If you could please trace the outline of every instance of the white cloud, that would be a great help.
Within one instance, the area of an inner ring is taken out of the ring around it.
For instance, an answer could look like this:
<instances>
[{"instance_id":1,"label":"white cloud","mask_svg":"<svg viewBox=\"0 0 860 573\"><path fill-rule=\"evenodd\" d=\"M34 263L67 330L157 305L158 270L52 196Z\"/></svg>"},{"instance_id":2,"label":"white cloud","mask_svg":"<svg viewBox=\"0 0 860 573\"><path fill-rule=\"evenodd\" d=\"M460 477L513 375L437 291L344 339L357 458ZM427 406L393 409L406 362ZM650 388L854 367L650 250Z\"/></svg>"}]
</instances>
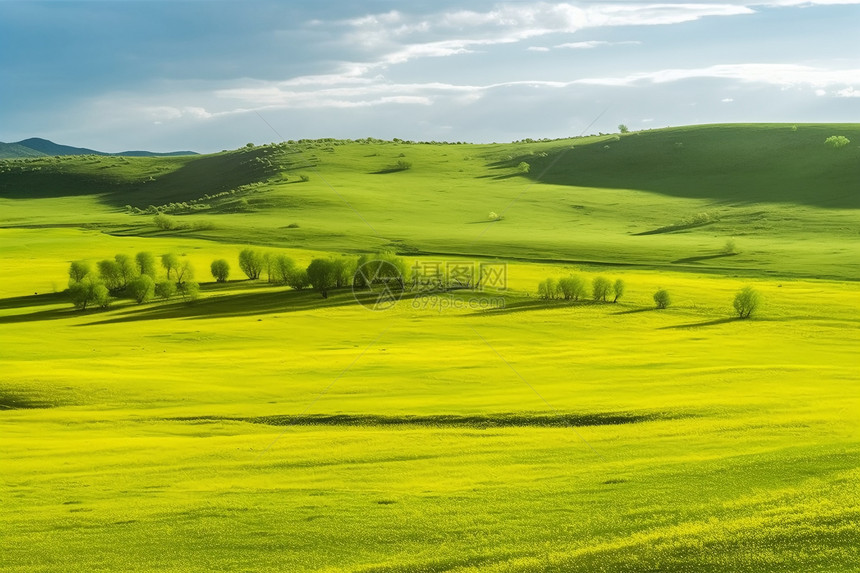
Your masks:
<instances>
[{"instance_id":1,"label":"white cloud","mask_svg":"<svg viewBox=\"0 0 860 573\"><path fill-rule=\"evenodd\" d=\"M605 46L611 43L604 41L582 41L580 42L573 42L560 44L555 46L556 48L579 49L592 49L601 46Z\"/></svg>"},{"instance_id":2,"label":"white cloud","mask_svg":"<svg viewBox=\"0 0 860 573\"><path fill-rule=\"evenodd\" d=\"M853 97L860 97L860 90L856 90L853 86L837 91L835 95L838 97L850 98Z\"/></svg>"},{"instance_id":3,"label":"white cloud","mask_svg":"<svg viewBox=\"0 0 860 573\"><path fill-rule=\"evenodd\" d=\"M542 52L549 52L550 48L546 47L536 46L530 46L526 49L529 51Z\"/></svg>"},{"instance_id":4,"label":"white cloud","mask_svg":"<svg viewBox=\"0 0 860 573\"><path fill-rule=\"evenodd\" d=\"M610 42L606 41L599 41L591 40L593 41L570 42L557 45L554 48L580 49L591 49L599 47L609 46L632 45L641 45L641 42L637 41Z\"/></svg>"},{"instance_id":5,"label":"white cloud","mask_svg":"<svg viewBox=\"0 0 860 573\"><path fill-rule=\"evenodd\" d=\"M377 52L375 65L402 64L416 58L453 56L472 52L476 47L517 42L553 34L569 34L592 28L627 26L646 26L678 24L715 16L732 16L753 14L754 10L744 5L728 3L689 3L673 4L663 3L589 4L536 2L517 5L500 5L488 11L456 10L421 18L411 18L397 11L348 20L342 23L348 27L346 38L349 44ZM609 43L575 42L562 47L594 47Z\"/></svg>"},{"instance_id":6,"label":"white cloud","mask_svg":"<svg viewBox=\"0 0 860 573\"><path fill-rule=\"evenodd\" d=\"M720 101L723 103L730 103L734 102L734 99L732 98L725 98Z\"/></svg>"},{"instance_id":7,"label":"white cloud","mask_svg":"<svg viewBox=\"0 0 860 573\"><path fill-rule=\"evenodd\" d=\"M616 77L590 78L581 79L576 82L582 84L613 86L631 86L642 83L651 83L658 84L698 78L707 78L728 79L752 83L762 83L786 87L805 86L819 88L860 83L860 69L846 69L838 70L817 68L792 64L771 64L747 63L745 64L734 64L716 65L703 68L679 69L667 69L650 72L645 72Z\"/></svg>"}]
</instances>

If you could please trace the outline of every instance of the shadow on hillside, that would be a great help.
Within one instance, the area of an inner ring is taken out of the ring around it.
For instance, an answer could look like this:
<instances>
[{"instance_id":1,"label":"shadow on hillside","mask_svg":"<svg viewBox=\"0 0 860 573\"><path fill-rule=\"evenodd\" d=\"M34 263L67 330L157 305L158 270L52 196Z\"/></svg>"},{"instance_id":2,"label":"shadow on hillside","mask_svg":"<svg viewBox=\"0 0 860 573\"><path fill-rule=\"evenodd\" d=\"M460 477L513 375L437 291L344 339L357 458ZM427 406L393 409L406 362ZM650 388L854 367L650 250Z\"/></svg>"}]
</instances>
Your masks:
<instances>
[{"instance_id":1,"label":"shadow on hillside","mask_svg":"<svg viewBox=\"0 0 860 573\"><path fill-rule=\"evenodd\" d=\"M717 200L741 204L764 203L788 203L833 208L860 208L860 194L853 192L860 177L860 152L856 147L835 151L822 144L835 128L828 125L803 125L795 133L780 125L742 126L713 125L690 128L644 131L623 136L605 148L606 141L583 142L571 150L569 141L562 143L545 157L525 156L515 157L509 164L524 160L532 165L528 177L543 183L593 188L628 189L660 193L667 196ZM858 128L838 126L853 141Z\"/></svg>"}]
</instances>

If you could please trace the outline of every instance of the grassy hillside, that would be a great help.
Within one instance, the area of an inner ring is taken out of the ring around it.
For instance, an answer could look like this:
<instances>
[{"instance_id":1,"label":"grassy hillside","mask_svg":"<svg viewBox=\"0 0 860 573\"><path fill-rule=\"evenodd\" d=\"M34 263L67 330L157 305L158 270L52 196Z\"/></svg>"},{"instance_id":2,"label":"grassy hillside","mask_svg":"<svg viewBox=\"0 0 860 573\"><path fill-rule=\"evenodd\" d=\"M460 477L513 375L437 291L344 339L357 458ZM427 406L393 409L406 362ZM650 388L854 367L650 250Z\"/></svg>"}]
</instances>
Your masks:
<instances>
[{"instance_id":1,"label":"grassy hillside","mask_svg":"<svg viewBox=\"0 0 860 573\"><path fill-rule=\"evenodd\" d=\"M0 142L0 159L5 159L26 158L43 156L44 154L36 150L32 149L13 143L6 143Z\"/></svg>"},{"instance_id":2,"label":"grassy hillside","mask_svg":"<svg viewBox=\"0 0 860 573\"><path fill-rule=\"evenodd\" d=\"M200 157L151 158L83 157L0 161L0 476L0 571L182 570L405 572L844 571L856 570L860 439L857 361L860 296L857 269L860 216L849 187L856 184L858 126L707 126L555 141L481 145L326 140L255 147ZM333 289L329 297L242 277L237 254L250 244L306 265L313 259L389 248L400 252L409 266L505 264L506 288L425 293L410 289L391 309L371 312L349 288ZM75 311L65 291L70 260L96 261L142 251L177 254L194 266L202 297L194 302L115 300L108 310ZM619 302L544 300L536 295L539 281L573 275L625 280L627 290ZM756 288L765 301L753 320L736 319L731 300L744 285ZM208 264L222 257L233 267L228 283L212 283ZM849 136L849 147L829 149L822 140L833 133ZM657 311L652 294L668 288L673 304ZM155 225L156 212L168 213L171 229Z\"/></svg>"},{"instance_id":3,"label":"grassy hillside","mask_svg":"<svg viewBox=\"0 0 860 573\"><path fill-rule=\"evenodd\" d=\"M711 199L731 206L758 203L782 203L837 208L860 208L860 124L806 125L710 125L640 132L607 138L600 145L570 145L533 160L531 174L538 174L543 182L586 187L634 189L681 197ZM852 143L847 148L835 149L823 144L832 135L846 135ZM527 158L515 157L511 163Z\"/></svg>"},{"instance_id":4,"label":"grassy hillside","mask_svg":"<svg viewBox=\"0 0 860 573\"><path fill-rule=\"evenodd\" d=\"M843 132L860 141L856 126L800 126L795 132L788 126L708 126L638 133L550 142L486 145L434 145L376 141L348 142L322 141L266 146L200 157L164 158L49 158L11 162L0 165L0 199L7 225L74 225L127 235L158 233L151 216L121 209L159 207L175 214L184 234L213 240L358 252L387 247L406 253L442 253L699 270L816 277L857 278L845 254L856 251L860 214L854 206L860 161L856 145L834 150L823 144L826 134ZM723 245L734 237L738 254L724 257ZM412 164L409 170L391 171L400 160ZM490 211L505 215L501 222L488 221ZM527 175L516 169L523 160L532 167Z\"/></svg>"}]
</instances>

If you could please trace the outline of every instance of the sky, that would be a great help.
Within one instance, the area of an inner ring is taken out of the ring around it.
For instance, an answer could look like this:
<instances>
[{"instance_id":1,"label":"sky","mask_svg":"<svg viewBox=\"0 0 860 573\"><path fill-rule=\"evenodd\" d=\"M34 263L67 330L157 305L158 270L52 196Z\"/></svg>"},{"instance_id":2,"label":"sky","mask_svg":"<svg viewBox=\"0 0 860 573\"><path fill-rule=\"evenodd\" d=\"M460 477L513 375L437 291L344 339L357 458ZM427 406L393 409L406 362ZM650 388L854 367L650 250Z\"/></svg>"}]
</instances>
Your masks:
<instances>
[{"instance_id":1,"label":"sky","mask_svg":"<svg viewBox=\"0 0 860 573\"><path fill-rule=\"evenodd\" d=\"M687 0L683 2L638 0L574 2L337 1L189 0L48 1L0 0L0 141L11 142L33 137L111 152L134 149L214 151L289 139L330 137L485 142L564 137L617 130L620 123L634 130L706 123L743 122L858 122L860 113L860 0Z\"/></svg>"}]
</instances>

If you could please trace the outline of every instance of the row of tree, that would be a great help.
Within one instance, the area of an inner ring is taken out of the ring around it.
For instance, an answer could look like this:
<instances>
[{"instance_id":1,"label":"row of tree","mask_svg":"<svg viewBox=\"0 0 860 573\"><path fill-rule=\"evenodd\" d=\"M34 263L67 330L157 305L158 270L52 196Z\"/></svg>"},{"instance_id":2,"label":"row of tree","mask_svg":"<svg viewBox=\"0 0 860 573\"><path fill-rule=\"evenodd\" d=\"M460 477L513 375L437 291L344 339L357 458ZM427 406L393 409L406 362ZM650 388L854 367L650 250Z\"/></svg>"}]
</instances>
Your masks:
<instances>
[{"instance_id":1,"label":"row of tree","mask_svg":"<svg viewBox=\"0 0 860 573\"><path fill-rule=\"evenodd\" d=\"M571 276L559 279L548 278L540 282L538 286L538 295L545 300L560 299L578 301L587 299L589 292L586 280L578 276ZM733 307L737 316L742 319L749 318L760 308L763 299L760 293L748 285L737 292L733 302ZM591 283L591 299L597 302L607 302L609 297L614 294L613 303L617 302L623 295L625 291L625 284L622 279L618 279L613 282L603 277L595 277ZM667 289L661 288L652 295L657 309L666 309L671 303L671 297Z\"/></svg>"},{"instance_id":2,"label":"row of tree","mask_svg":"<svg viewBox=\"0 0 860 573\"><path fill-rule=\"evenodd\" d=\"M310 286L326 298L330 289L350 286L363 288L379 282L396 282L400 288L404 288L404 278L408 272L408 267L405 261L392 253L385 252L354 257L317 258L312 260L306 268L299 267L291 258L284 254L266 252L251 248L245 248L239 254L238 261L240 269L248 279L258 280L265 272L268 282L289 286L297 291ZM217 282L226 282L229 276L230 268L229 262L224 259L219 259L212 262L210 271Z\"/></svg>"},{"instance_id":3,"label":"row of tree","mask_svg":"<svg viewBox=\"0 0 860 573\"><path fill-rule=\"evenodd\" d=\"M114 258L101 260L93 267L87 261L73 261L69 268L69 291L74 307L83 310L94 307L107 308L114 298L127 298L143 303L156 298L166 300L178 295L187 301L195 300L199 294L199 284L193 280L193 268L189 260L172 253L161 255L159 260L151 252L141 252L133 257L118 253ZM362 288L379 282L394 283L402 289L408 268L404 260L391 253L380 253L356 257L316 258L305 268L300 267L288 255L247 248L238 253L238 267L248 279L258 280L265 274L269 283L288 286L295 290L312 287L326 298L330 289L350 286ZM231 264L225 259L215 259L210 266L210 271L216 282L225 283L230 276ZM159 265L164 275L159 279Z\"/></svg>"},{"instance_id":4,"label":"row of tree","mask_svg":"<svg viewBox=\"0 0 860 573\"><path fill-rule=\"evenodd\" d=\"M141 304L156 297L166 300L178 294L185 300L195 300L199 294L199 284L193 280L193 268L188 260L170 252L160 257L160 265L166 273L166 278L158 279L158 260L151 252L139 252L134 257L124 254L118 254L112 259L105 259L96 263L95 270L87 261L74 261L69 266L69 291L74 307L83 310L92 307L107 308L113 298L130 298Z\"/></svg>"},{"instance_id":5,"label":"row of tree","mask_svg":"<svg viewBox=\"0 0 860 573\"><path fill-rule=\"evenodd\" d=\"M540 282L538 286L538 295L545 300L560 299L576 301L585 300L591 294L592 300L600 302L607 302L609 297L614 295L611 302L616 303L623 295L625 291L625 282L621 279L616 279L614 283L604 277L595 277L592 281L589 290L589 283L581 276L570 276L559 279L548 278Z\"/></svg>"}]
</instances>

